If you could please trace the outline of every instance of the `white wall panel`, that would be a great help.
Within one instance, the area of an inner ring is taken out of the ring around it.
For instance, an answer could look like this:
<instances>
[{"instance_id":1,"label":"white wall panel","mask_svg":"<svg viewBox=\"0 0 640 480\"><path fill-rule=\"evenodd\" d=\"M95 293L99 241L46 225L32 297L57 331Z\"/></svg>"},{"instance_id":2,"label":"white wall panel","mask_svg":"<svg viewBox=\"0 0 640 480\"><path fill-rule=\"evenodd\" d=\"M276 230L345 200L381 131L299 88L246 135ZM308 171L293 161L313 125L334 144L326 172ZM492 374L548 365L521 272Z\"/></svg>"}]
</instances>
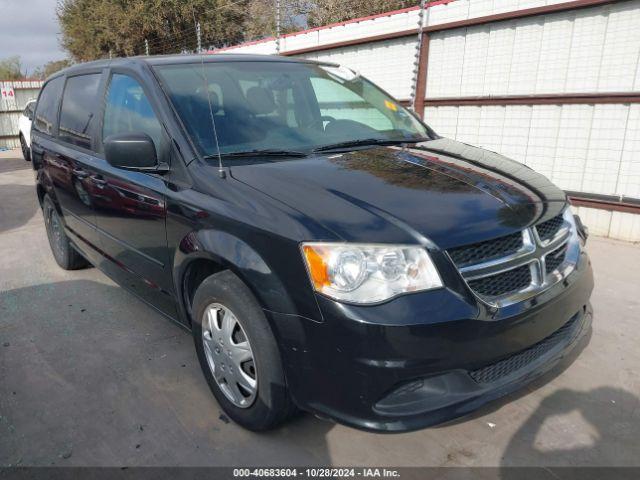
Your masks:
<instances>
[{"instance_id":1,"label":"white wall panel","mask_svg":"<svg viewBox=\"0 0 640 480\"><path fill-rule=\"evenodd\" d=\"M551 178L561 188L572 191L580 191L582 187L583 174L588 153L594 107L593 105L564 105L562 109Z\"/></svg>"},{"instance_id":2,"label":"white wall panel","mask_svg":"<svg viewBox=\"0 0 640 480\"><path fill-rule=\"evenodd\" d=\"M591 133L587 158L581 190L586 192L608 194L615 193L619 172L629 107L624 105L596 105L594 109Z\"/></svg>"},{"instance_id":3,"label":"white wall panel","mask_svg":"<svg viewBox=\"0 0 640 480\"><path fill-rule=\"evenodd\" d=\"M492 25L489 36L488 48L486 59L486 70L485 70L483 95L491 95L497 92L507 92L509 83L509 71L512 59L514 55L513 49L514 47L516 21L510 21L506 22L501 22L499 26Z\"/></svg>"},{"instance_id":4,"label":"white wall panel","mask_svg":"<svg viewBox=\"0 0 640 480\"><path fill-rule=\"evenodd\" d=\"M617 194L640 198L640 105L635 104L630 106L629 114L625 131L624 145L620 165L620 171L617 184L616 192Z\"/></svg>"},{"instance_id":5,"label":"white wall panel","mask_svg":"<svg viewBox=\"0 0 640 480\"><path fill-rule=\"evenodd\" d=\"M505 106L488 106L481 109L479 136L479 140L484 148L493 151L499 151L501 147L505 122Z\"/></svg>"},{"instance_id":6,"label":"white wall panel","mask_svg":"<svg viewBox=\"0 0 640 480\"><path fill-rule=\"evenodd\" d=\"M543 16L544 22L542 41L538 58L535 93L562 92L566 91L565 85L567 74L572 41L574 12Z\"/></svg>"},{"instance_id":7,"label":"white wall panel","mask_svg":"<svg viewBox=\"0 0 640 480\"><path fill-rule=\"evenodd\" d=\"M451 84L450 77L442 72L461 72L459 95L549 94L591 92L625 92L640 88L640 1L630 1L617 4L494 23L482 26L456 29L433 34L431 41L427 89L429 97L446 97L458 88L456 83ZM464 42L464 49L472 49L462 57L454 53ZM513 8L513 1L506 1L501 8L494 2L492 12L496 13L509 3ZM488 43L483 37L482 32L489 30ZM482 2L473 10L489 6ZM482 92L478 91L478 82L483 84Z\"/></svg>"},{"instance_id":8,"label":"white wall panel","mask_svg":"<svg viewBox=\"0 0 640 480\"><path fill-rule=\"evenodd\" d=\"M508 88L506 93L514 95L517 94L530 94L535 91L538 65L543 38L544 26L540 19L534 18L519 19L515 24L515 31L513 45L512 57L510 61L508 75L504 74L508 79Z\"/></svg>"},{"instance_id":9,"label":"white wall panel","mask_svg":"<svg viewBox=\"0 0 640 480\"><path fill-rule=\"evenodd\" d=\"M606 35L604 45L598 85L599 91L628 91L633 89L636 70L640 53L640 9L637 2L625 2L610 6Z\"/></svg>"},{"instance_id":10,"label":"white wall panel","mask_svg":"<svg viewBox=\"0 0 640 480\"><path fill-rule=\"evenodd\" d=\"M505 117L501 146L496 150L500 153L514 159L522 159L526 158L528 141L530 132L531 123L532 107L524 105L511 105L505 107Z\"/></svg>"},{"instance_id":11,"label":"white wall panel","mask_svg":"<svg viewBox=\"0 0 640 480\"><path fill-rule=\"evenodd\" d=\"M481 114L483 108L476 106L459 107L459 113L457 119L456 134L455 138L462 142L470 144L477 145L480 138ZM429 118L426 118L427 123L432 124ZM438 111L437 107L436 109L430 109L430 111Z\"/></svg>"},{"instance_id":12,"label":"white wall panel","mask_svg":"<svg viewBox=\"0 0 640 480\"><path fill-rule=\"evenodd\" d=\"M609 231L607 235L613 238L628 241L633 241L635 242L640 241L640 215L621 212L613 212L612 215Z\"/></svg>"},{"instance_id":13,"label":"white wall panel","mask_svg":"<svg viewBox=\"0 0 640 480\"><path fill-rule=\"evenodd\" d=\"M486 54L488 47L490 27L486 25L483 25L467 29L465 45L463 66L460 78L458 82L460 86L459 91L459 95L464 96L477 96L482 95L484 88L484 82L486 67ZM429 90L426 96L432 96Z\"/></svg>"},{"instance_id":14,"label":"white wall panel","mask_svg":"<svg viewBox=\"0 0 640 480\"><path fill-rule=\"evenodd\" d=\"M577 214L580 216L582 221L589 229L590 235L603 236L609 236L612 217L612 212L603 210L579 207L575 209Z\"/></svg>"},{"instance_id":15,"label":"white wall panel","mask_svg":"<svg viewBox=\"0 0 640 480\"><path fill-rule=\"evenodd\" d=\"M532 107L532 112L526 156L524 160L525 164L542 174L550 178L552 174L555 157L562 107L557 105L537 105Z\"/></svg>"}]
</instances>

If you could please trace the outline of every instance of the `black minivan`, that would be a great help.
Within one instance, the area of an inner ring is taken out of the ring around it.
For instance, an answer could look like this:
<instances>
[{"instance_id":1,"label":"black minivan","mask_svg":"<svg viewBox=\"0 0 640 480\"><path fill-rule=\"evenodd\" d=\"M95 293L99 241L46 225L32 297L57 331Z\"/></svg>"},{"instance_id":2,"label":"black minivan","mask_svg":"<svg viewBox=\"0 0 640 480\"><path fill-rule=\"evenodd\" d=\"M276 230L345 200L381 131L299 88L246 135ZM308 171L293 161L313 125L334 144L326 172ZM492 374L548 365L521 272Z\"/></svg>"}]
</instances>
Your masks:
<instances>
[{"instance_id":1,"label":"black minivan","mask_svg":"<svg viewBox=\"0 0 640 480\"><path fill-rule=\"evenodd\" d=\"M49 78L39 96L32 131L32 156L46 228L54 258L64 270L93 265L164 315L192 331L199 361L211 390L226 413L240 425L256 431L274 427L300 409L363 429L388 432L418 429L457 417L525 385L551 368L589 339L592 314L589 299L593 286L592 270L584 246L587 231L571 211L565 193L525 165L485 150L439 136L399 102L354 71L340 65L269 56L222 54L114 59L73 66Z\"/></svg>"}]
</instances>

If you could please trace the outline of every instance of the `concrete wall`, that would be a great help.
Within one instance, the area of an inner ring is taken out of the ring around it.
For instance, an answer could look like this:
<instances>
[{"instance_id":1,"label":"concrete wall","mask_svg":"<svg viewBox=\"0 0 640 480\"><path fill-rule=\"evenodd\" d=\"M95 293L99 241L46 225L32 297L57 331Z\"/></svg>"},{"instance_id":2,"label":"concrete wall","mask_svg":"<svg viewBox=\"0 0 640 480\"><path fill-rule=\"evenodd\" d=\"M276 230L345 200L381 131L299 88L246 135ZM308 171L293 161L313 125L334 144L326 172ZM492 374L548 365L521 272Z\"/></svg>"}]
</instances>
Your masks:
<instances>
[{"instance_id":1,"label":"concrete wall","mask_svg":"<svg viewBox=\"0 0 640 480\"><path fill-rule=\"evenodd\" d=\"M43 82L39 81L0 81L0 87L13 88L14 97L0 98L0 147L12 148L16 148L20 146L18 134L19 130L18 121L20 115L29 100L37 98L38 94Z\"/></svg>"}]
</instances>

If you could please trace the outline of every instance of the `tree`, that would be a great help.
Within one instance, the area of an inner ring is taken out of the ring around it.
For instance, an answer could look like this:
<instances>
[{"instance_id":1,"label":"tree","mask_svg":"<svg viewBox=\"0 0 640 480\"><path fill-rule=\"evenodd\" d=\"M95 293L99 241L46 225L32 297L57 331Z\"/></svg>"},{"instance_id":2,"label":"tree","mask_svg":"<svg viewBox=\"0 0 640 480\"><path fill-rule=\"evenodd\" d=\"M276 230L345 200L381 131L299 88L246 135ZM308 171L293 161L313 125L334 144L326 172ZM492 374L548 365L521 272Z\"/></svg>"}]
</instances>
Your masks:
<instances>
[{"instance_id":1,"label":"tree","mask_svg":"<svg viewBox=\"0 0 640 480\"><path fill-rule=\"evenodd\" d=\"M1 60L0 61L0 80L22 80L25 76L22 72L22 68L21 61L19 56L14 56Z\"/></svg>"},{"instance_id":2,"label":"tree","mask_svg":"<svg viewBox=\"0 0 640 480\"><path fill-rule=\"evenodd\" d=\"M310 27L320 26L375 14L419 5L419 0L316 0L314 7L310 11L307 17L307 21Z\"/></svg>"},{"instance_id":3,"label":"tree","mask_svg":"<svg viewBox=\"0 0 640 480\"><path fill-rule=\"evenodd\" d=\"M33 76L36 78L44 80L45 79L57 72L72 65L72 62L68 59L59 60L53 61L48 62L42 66L35 69Z\"/></svg>"},{"instance_id":4,"label":"tree","mask_svg":"<svg viewBox=\"0 0 640 480\"><path fill-rule=\"evenodd\" d=\"M308 27L316 27L393 10L416 6L420 4L419 0L281 0L281 32L286 33ZM251 0L248 7L248 13L245 23L245 36L247 40L272 36L276 34L275 19L275 8L276 0Z\"/></svg>"},{"instance_id":5,"label":"tree","mask_svg":"<svg viewBox=\"0 0 640 480\"><path fill-rule=\"evenodd\" d=\"M249 0L64 0L58 0L57 15L62 31L62 45L71 55L74 60L83 61L110 56L129 56L145 54L145 39L149 41L150 53L155 54L179 52L183 50L196 50L196 21L200 21L203 46L223 46L244 40L243 29Z\"/></svg>"},{"instance_id":6,"label":"tree","mask_svg":"<svg viewBox=\"0 0 640 480\"><path fill-rule=\"evenodd\" d=\"M276 35L276 0L252 0L249 4L244 27L245 35L245 40L252 40ZM311 10L316 6L314 0L281 0L281 33L288 33L307 27L306 18Z\"/></svg>"}]
</instances>

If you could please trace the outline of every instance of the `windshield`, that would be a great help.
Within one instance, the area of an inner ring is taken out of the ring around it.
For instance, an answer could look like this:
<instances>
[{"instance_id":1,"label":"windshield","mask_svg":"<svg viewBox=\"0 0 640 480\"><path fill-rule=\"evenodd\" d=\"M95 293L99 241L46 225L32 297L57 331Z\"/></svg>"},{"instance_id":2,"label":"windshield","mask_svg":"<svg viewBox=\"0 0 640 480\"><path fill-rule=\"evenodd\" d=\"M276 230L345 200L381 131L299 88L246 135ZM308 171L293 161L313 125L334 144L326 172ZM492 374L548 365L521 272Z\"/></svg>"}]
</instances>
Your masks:
<instances>
[{"instance_id":1,"label":"windshield","mask_svg":"<svg viewBox=\"0 0 640 480\"><path fill-rule=\"evenodd\" d=\"M428 130L405 108L366 79L343 67L300 63L276 62L216 62L158 66L156 70L164 87L194 142L205 157L217 155L211 119L212 112L221 154L269 150L305 152L359 140L364 144L379 142L410 142L421 141L429 137Z\"/></svg>"}]
</instances>

